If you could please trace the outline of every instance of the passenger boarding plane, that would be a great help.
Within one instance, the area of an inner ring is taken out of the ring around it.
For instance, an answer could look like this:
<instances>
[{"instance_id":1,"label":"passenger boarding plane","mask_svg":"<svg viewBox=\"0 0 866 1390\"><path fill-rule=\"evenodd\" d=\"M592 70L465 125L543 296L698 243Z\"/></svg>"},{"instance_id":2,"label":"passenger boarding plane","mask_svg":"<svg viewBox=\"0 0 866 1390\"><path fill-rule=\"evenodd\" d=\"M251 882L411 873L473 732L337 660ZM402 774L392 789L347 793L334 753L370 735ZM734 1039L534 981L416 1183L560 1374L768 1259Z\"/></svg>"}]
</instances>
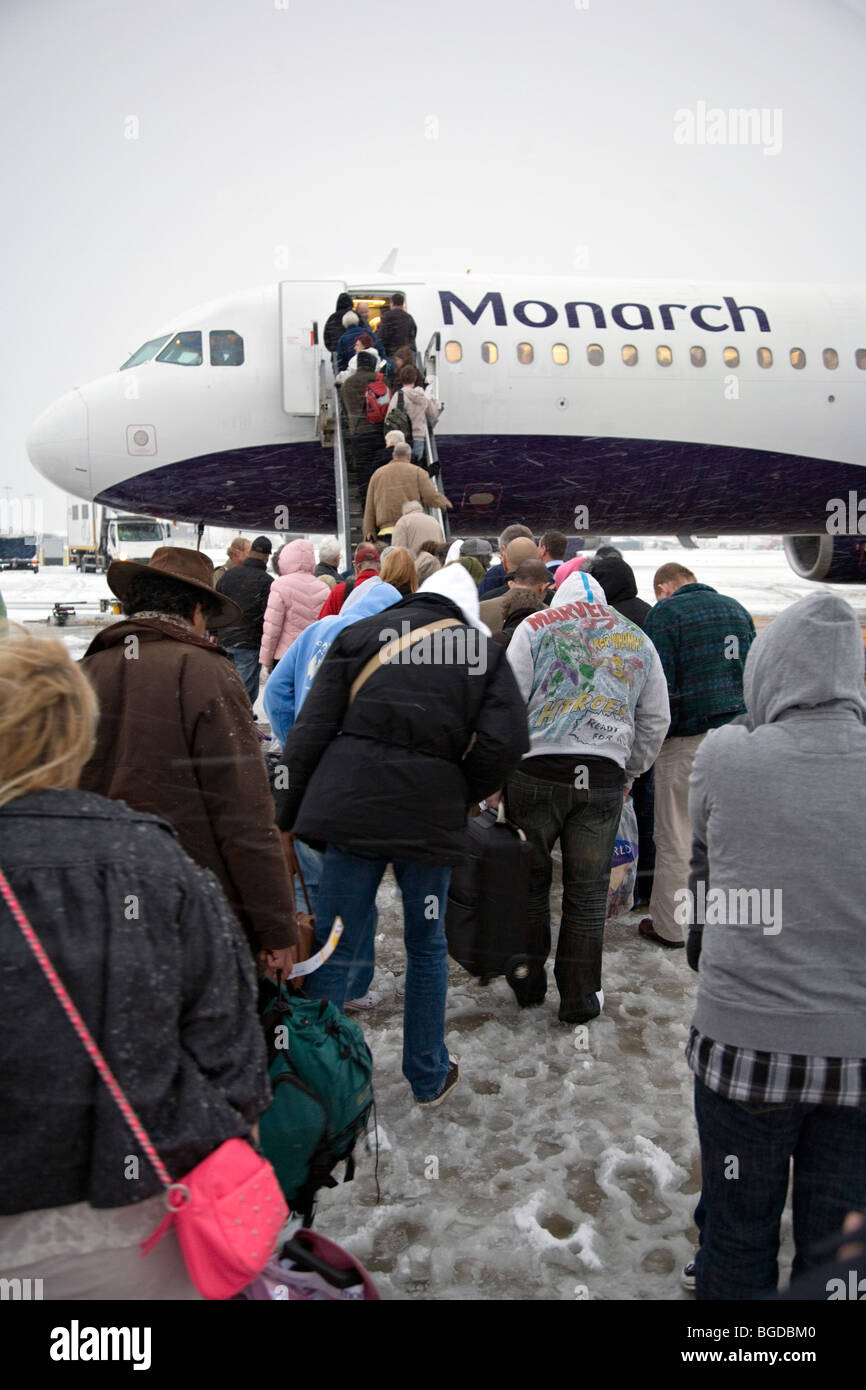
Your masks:
<instances>
[{"instance_id":1,"label":"passenger boarding plane","mask_svg":"<svg viewBox=\"0 0 866 1390\"><path fill-rule=\"evenodd\" d=\"M322 329L341 291L369 304L372 323L391 294L401 290L418 327L419 362L445 409L428 448L428 461L455 507L448 517L453 535L492 535L512 521L574 533L661 534L783 533L791 566L806 579L866 582L866 293L863 288L601 281L500 276L399 276L383 272L350 280L287 281L215 301L178 315L117 370L63 396L36 420L26 446L36 470L70 493L128 511L215 525L349 535L349 493L330 355L322 344Z\"/></svg>"}]
</instances>

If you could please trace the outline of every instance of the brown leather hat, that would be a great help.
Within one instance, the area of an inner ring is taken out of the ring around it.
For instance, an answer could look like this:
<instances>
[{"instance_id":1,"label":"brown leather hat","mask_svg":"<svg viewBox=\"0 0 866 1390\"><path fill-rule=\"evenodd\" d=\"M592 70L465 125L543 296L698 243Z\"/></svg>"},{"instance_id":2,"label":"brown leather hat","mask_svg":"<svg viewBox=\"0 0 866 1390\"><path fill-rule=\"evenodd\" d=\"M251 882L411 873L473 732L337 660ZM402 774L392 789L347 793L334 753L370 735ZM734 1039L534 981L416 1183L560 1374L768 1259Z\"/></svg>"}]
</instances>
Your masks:
<instances>
[{"instance_id":1,"label":"brown leather hat","mask_svg":"<svg viewBox=\"0 0 866 1390\"><path fill-rule=\"evenodd\" d=\"M202 590L220 603L219 611L207 616L207 625L210 630L237 624L243 619L243 610L235 601L215 591L213 578L214 566L210 558L200 552L178 547L163 546L156 549L147 564L134 561L114 560L109 566L106 577L109 588L122 601L132 580L140 575L158 574L175 580L195 590Z\"/></svg>"}]
</instances>

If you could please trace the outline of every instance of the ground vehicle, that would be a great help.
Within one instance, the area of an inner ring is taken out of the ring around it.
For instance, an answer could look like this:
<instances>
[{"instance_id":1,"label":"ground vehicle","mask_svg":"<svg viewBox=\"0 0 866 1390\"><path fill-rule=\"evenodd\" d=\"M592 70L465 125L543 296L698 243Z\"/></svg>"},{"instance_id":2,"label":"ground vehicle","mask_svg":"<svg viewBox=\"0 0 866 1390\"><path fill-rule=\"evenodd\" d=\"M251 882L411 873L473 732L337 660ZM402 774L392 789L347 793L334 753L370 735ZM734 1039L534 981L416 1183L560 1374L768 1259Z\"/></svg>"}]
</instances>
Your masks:
<instances>
[{"instance_id":1,"label":"ground vehicle","mask_svg":"<svg viewBox=\"0 0 866 1390\"><path fill-rule=\"evenodd\" d=\"M36 536L14 535L0 535L0 570L25 570L38 574L38 551Z\"/></svg>"},{"instance_id":2,"label":"ground vehicle","mask_svg":"<svg viewBox=\"0 0 866 1390\"><path fill-rule=\"evenodd\" d=\"M168 526L165 522L131 514L120 514L99 504L69 500L67 515L69 562L83 572L103 572L114 559L130 559L147 561L155 549L168 542Z\"/></svg>"}]
</instances>

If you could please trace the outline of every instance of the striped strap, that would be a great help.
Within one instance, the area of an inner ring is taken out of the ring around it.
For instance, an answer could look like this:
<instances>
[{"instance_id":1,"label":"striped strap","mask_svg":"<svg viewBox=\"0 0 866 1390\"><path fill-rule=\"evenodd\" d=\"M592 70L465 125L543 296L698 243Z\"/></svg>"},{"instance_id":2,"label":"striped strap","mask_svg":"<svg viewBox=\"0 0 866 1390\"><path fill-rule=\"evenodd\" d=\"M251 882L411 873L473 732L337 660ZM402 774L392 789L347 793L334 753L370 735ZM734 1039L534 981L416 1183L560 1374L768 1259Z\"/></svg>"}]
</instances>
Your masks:
<instances>
[{"instance_id":1,"label":"striped strap","mask_svg":"<svg viewBox=\"0 0 866 1390\"><path fill-rule=\"evenodd\" d=\"M165 1188L173 1187L172 1180L164 1165L82 1018L65 989L43 947L22 909L5 875L0 869L0 891L61 1005L133 1133L152 1164Z\"/></svg>"}]
</instances>

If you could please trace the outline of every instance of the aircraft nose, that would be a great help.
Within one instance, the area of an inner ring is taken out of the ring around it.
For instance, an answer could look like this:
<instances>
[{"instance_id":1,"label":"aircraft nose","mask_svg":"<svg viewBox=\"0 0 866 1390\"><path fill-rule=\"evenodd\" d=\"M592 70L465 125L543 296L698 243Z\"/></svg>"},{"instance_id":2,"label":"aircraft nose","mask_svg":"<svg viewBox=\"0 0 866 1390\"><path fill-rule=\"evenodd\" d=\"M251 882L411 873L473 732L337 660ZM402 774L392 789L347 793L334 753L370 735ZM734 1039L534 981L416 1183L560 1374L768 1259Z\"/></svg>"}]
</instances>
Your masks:
<instances>
[{"instance_id":1,"label":"aircraft nose","mask_svg":"<svg viewBox=\"0 0 866 1390\"><path fill-rule=\"evenodd\" d=\"M60 398L45 410L34 423L27 437L26 446L31 463L39 473L64 490L76 492L75 483L89 483L90 461L87 405L80 391L76 388Z\"/></svg>"}]
</instances>

